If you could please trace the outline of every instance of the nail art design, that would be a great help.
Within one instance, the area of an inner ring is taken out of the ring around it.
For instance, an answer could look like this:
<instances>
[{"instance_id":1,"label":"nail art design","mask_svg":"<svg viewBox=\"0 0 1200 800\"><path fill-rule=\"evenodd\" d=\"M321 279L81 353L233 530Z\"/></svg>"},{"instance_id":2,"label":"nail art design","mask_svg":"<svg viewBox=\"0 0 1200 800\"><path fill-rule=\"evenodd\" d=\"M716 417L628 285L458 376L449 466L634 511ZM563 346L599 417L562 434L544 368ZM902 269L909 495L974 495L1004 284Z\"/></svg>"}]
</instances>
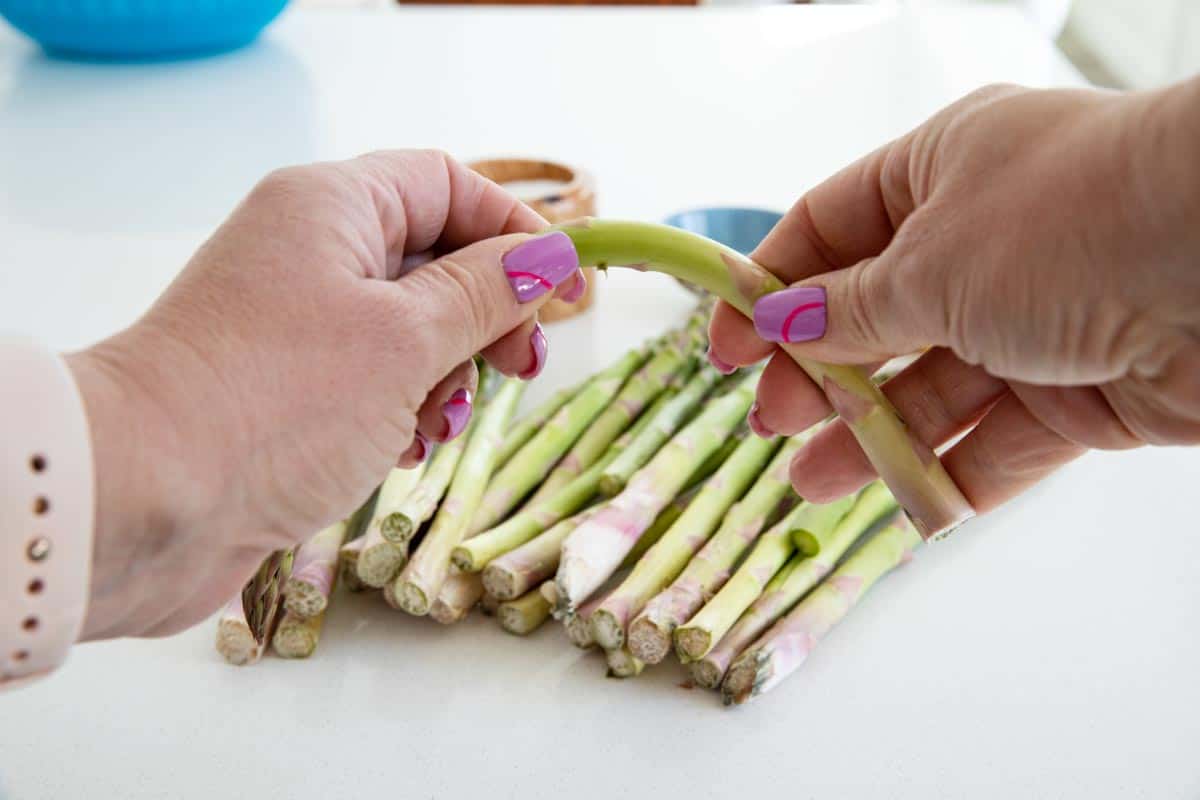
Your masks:
<instances>
[{"instance_id":1,"label":"nail art design","mask_svg":"<svg viewBox=\"0 0 1200 800\"><path fill-rule=\"evenodd\" d=\"M442 407L442 412L446 425L446 431L441 438L443 442L453 440L465 429L472 413L472 397L470 392L463 387L454 392Z\"/></svg>"},{"instance_id":2,"label":"nail art design","mask_svg":"<svg viewBox=\"0 0 1200 800\"><path fill-rule=\"evenodd\" d=\"M530 344L533 358L530 367L517 376L523 380L531 380L541 373L545 363L547 351L547 340L541 324L536 323L530 338Z\"/></svg>"},{"instance_id":3,"label":"nail art design","mask_svg":"<svg viewBox=\"0 0 1200 800\"><path fill-rule=\"evenodd\" d=\"M724 361L717 357L710 346L707 351L707 358L710 364L719 372L724 375L729 375L736 371L736 367Z\"/></svg>"},{"instance_id":4,"label":"nail art design","mask_svg":"<svg viewBox=\"0 0 1200 800\"><path fill-rule=\"evenodd\" d=\"M417 463L424 462L428 457L430 450L430 446L428 440L420 431L414 432L413 446L418 447L415 456Z\"/></svg>"},{"instance_id":5,"label":"nail art design","mask_svg":"<svg viewBox=\"0 0 1200 800\"><path fill-rule=\"evenodd\" d=\"M551 291L575 273L580 267L578 256L571 240L564 232L556 231L524 242L502 255L501 262L506 276L519 303L527 303Z\"/></svg>"},{"instance_id":6,"label":"nail art design","mask_svg":"<svg viewBox=\"0 0 1200 800\"><path fill-rule=\"evenodd\" d=\"M751 407L747 416L747 423L752 432L757 436L764 439L769 439L774 438L777 434L769 429L762 421L760 415L760 404L756 401Z\"/></svg>"},{"instance_id":7,"label":"nail art design","mask_svg":"<svg viewBox=\"0 0 1200 800\"><path fill-rule=\"evenodd\" d=\"M826 328L826 293L824 287L793 287L764 296L754 304L754 324L759 336L769 341L784 343L802 342L822 338Z\"/></svg>"},{"instance_id":8,"label":"nail art design","mask_svg":"<svg viewBox=\"0 0 1200 800\"><path fill-rule=\"evenodd\" d=\"M587 283L586 279L581 271L577 271L574 283L571 284L570 288L559 297L560 300L567 303L574 303L582 297L587 287Z\"/></svg>"}]
</instances>

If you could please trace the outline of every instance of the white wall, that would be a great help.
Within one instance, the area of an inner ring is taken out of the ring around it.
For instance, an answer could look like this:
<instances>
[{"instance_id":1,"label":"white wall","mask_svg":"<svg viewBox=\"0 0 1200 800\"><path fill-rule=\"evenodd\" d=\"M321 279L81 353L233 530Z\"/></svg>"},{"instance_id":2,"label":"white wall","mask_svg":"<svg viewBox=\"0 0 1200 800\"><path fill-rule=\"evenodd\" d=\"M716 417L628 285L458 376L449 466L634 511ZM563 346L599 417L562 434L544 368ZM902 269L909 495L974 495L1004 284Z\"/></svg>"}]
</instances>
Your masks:
<instances>
[{"instance_id":1,"label":"white wall","mask_svg":"<svg viewBox=\"0 0 1200 800\"><path fill-rule=\"evenodd\" d=\"M1200 72L1200 0L1075 0L1069 23L1072 34L1099 58L1122 83L1137 88L1156 86Z\"/></svg>"}]
</instances>

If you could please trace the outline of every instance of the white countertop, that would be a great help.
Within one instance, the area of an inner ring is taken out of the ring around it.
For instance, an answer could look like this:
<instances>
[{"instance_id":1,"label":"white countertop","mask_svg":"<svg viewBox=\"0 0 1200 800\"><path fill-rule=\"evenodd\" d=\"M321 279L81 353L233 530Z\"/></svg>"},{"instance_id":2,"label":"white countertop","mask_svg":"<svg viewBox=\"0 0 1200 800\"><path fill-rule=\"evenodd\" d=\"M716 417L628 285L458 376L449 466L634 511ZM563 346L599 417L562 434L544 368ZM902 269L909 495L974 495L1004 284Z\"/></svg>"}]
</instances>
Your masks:
<instances>
[{"instance_id":1,"label":"white countertop","mask_svg":"<svg viewBox=\"0 0 1200 800\"><path fill-rule=\"evenodd\" d=\"M749 797L1196 798L1200 793L1200 538L1189 500L1198 464L1196 451L1149 450L1088 456L1018 502L970 526L882 584L793 678L749 706L728 712L706 693L678 688L682 672L668 664L632 681L605 680L599 658L572 649L553 626L521 641L476 618L449 630L390 611L372 598L354 597L334 605L317 655L305 664L269 659L251 670L227 667L214 655L210 625L168 640L80 646L63 671L28 690L0 697L0 795L15 798L490 798ZM440 146L464 158L503 153L535 154L581 164L597 176L602 214L647 219L705 203L784 207L813 182L981 83L1078 84L1081 79L1016 12L994 7L908 17L886 8L695 9L407 9L382 15L291 12L252 50L198 63L114 68L53 63L0 26L0 326L33 333L60 347L79 347L135 319L255 178L278 164L346 156L377 147ZM551 365L529 401L682 316L690 302L665 279L619 272L606 279L597 311L551 330Z\"/></svg>"}]
</instances>

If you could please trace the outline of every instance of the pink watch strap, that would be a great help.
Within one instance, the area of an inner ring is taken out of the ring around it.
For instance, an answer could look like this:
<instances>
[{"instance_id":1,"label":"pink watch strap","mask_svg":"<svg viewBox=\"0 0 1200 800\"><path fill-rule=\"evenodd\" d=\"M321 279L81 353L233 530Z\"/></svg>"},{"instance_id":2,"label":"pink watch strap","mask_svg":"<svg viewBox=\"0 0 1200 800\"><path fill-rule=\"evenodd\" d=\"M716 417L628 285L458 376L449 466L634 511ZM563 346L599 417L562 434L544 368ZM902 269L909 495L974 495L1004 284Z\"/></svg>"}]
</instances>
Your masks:
<instances>
[{"instance_id":1,"label":"pink watch strap","mask_svg":"<svg viewBox=\"0 0 1200 800\"><path fill-rule=\"evenodd\" d=\"M54 353L27 340L0 336L0 690L48 672L61 664L79 634L87 608L95 505L93 464L89 432L82 399L66 363Z\"/></svg>"}]
</instances>

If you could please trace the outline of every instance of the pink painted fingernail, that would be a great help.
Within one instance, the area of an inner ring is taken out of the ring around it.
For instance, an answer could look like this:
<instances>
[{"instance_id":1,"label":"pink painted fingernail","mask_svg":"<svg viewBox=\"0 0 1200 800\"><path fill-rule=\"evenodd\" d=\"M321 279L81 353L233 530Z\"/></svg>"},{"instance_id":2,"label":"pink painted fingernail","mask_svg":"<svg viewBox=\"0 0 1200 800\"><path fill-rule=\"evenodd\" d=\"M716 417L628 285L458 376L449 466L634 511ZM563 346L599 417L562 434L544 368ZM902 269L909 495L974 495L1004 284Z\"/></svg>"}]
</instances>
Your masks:
<instances>
[{"instance_id":1,"label":"pink painted fingernail","mask_svg":"<svg viewBox=\"0 0 1200 800\"><path fill-rule=\"evenodd\" d=\"M530 344L532 352L532 361L530 367L517 375L521 380L531 380L541 373L545 363L547 351L547 340L541 324L536 323L530 338Z\"/></svg>"},{"instance_id":2,"label":"pink painted fingernail","mask_svg":"<svg viewBox=\"0 0 1200 800\"><path fill-rule=\"evenodd\" d=\"M717 357L710 346L707 351L707 358L710 364L719 372L724 375L729 375L736 371L736 367L724 361Z\"/></svg>"},{"instance_id":3,"label":"pink painted fingernail","mask_svg":"<svg viewBox=\"0 0 1200 800\"><path fill-rule=\"evenodd\" d=\"M587 287L587 282L581 270L577 270L574 282L557 299L567 303L574 303L582 297Z\"/></svg>"},{"instance_id":4,"label":"pink painted fingernail","mask_svg":"<svg viewBox=\"0 0 1200 800\"><path fill-rule=\"evenodd\" d=\"M446 430L439 440L443 442L453 440L465 429L472 413L472 397L470 392L463 387L454 392L442 407L442 412L446 425Z\"/></svg>"},{"instance_id":5,"label":"pink painted fingernail","mask_svg":"<svg viewBox=\"0 0 1200 800\"><path fill-rule=\"evenodd\" d=\"M423 462L428 458L430 447L428 440L420 431L415 431L414 436L413 445L419 448L416 457L417 464Z\"/></svg>"},{"instance_id":6,"label":"pink painted fingernail","mask_svg":"<svg viewBox=\"0 0 1200 800\"><path fill-rule=\"evenodd\" d=\"M763 296L754 304L753 315L755 328L761 338L780 343L793 343L819 339L824 335L826 327L826 293L824 287L794 287Z\"/></svg>"},{"instance_id":7,"label":"pink painted fingernail","mask_svg":"<svg viewBox=\"0 0 1200 800\"><path fill-rule=\"evenodd\" d=\"M753 433L757 436L764 439L769 439L774 438L777 434L770 430L761 420L759 403L756 401L751 407L747 416L747 423Z\"/></svg>"},{"instance_id":8,"label":"pink painted fingernail","mask_svg":"<svg viewBox=\"0 0 1200 800\"><path fill-rule=\"evenodd\" d=\"M501 261L506 276L519 303L527 303L553 290L578 271L580 264L573 242L565 233L557 231L525 241L503 255Z\"/></svg>"}]
</instances>

